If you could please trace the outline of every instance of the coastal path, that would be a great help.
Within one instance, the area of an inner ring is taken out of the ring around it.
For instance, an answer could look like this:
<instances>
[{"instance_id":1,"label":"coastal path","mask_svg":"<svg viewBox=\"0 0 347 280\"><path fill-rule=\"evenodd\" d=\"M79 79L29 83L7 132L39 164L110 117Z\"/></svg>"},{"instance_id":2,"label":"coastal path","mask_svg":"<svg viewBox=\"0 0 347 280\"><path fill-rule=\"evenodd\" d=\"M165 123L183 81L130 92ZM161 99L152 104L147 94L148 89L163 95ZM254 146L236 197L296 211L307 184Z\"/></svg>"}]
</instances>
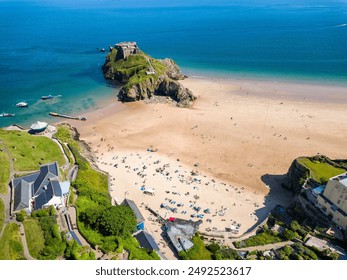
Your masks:
<instances>
[{"instance_id":1,"label":"coastal path","mask_svg":"<svg viewBox=\"0 0 347 280\"><path fill-rule=\"evenodd\" d=\"M23 223L15 222L20 226L20 230L22 242L24 251L24 255L27 260L35 260L30 254L28 248L26 238L24 227Z\"/></svg>"},{"instance_id":2,"label":"coastal path","mask_svg":"<svg viewBox=\"0 0 347 280\"><path fill-rule=\"evenodd\" d=\"M271 244L256 246L248 247L237 249L235 250L240 251L247 251L249 252L257 250L258 251L267 251L272 249L276 250L281 248L287 245L291 245L295 242L289 241L283 241L285 242L280 242Z\"/></svg>"}]
</instances>

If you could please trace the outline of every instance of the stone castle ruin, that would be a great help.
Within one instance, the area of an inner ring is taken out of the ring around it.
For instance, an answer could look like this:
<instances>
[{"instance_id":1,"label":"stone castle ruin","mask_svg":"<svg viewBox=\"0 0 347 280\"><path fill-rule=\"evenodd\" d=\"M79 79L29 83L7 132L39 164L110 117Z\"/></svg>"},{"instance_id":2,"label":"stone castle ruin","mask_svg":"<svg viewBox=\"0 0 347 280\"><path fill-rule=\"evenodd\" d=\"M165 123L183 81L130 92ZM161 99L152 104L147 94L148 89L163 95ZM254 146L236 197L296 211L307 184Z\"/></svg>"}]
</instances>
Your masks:
<instances>
[{"instance_id":1,"label":"stone castle ruin","mask_svg":"<svg viewBox=\"0 0 347 280\"><path fill-rule=\"evenodd\" d=\"M140 53L140 50L137 45L136 42L120 42L122 43L115 44L115 49L117 50L117 54L116 59L125 59L131 55Z\"/></svg>"}]
</instances>

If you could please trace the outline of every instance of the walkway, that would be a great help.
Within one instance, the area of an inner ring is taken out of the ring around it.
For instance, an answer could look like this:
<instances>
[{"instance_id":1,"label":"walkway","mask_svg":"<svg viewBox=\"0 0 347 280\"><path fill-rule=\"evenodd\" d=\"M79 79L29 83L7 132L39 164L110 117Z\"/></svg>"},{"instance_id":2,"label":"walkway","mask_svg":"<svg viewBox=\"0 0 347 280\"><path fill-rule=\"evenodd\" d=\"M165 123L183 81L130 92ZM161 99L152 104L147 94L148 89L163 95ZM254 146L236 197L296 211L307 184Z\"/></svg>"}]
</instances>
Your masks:
<instances>
[{"instance_id":1,"label":"walkway","mask_svg":"<svg viewBox=\"0 0 347 280\"><path fill-rule=\"evenodd\" d=\"M28 248L26 240L26 237L24 228L23 223L16 223L19 224L20 228L20 230L22 241L24 251L24 255L27 260L35 260L30 254Z\"/></svg>"},{"instance_id":2,"label":"walkway","mask_svg":"<svg viewBox=\"0 0 347 280\"><path fill-rule=\"evenodd\" d=\"M243 248L237 249L235 250L242 251L247 251L249 252L257 250L258 251L267 251L273 249L275 250L283 247L287 245L291 245L295 242L289 241L283 241L285 242L280 242L271 244L256 246Z\"/></svg>"}]
</instances>

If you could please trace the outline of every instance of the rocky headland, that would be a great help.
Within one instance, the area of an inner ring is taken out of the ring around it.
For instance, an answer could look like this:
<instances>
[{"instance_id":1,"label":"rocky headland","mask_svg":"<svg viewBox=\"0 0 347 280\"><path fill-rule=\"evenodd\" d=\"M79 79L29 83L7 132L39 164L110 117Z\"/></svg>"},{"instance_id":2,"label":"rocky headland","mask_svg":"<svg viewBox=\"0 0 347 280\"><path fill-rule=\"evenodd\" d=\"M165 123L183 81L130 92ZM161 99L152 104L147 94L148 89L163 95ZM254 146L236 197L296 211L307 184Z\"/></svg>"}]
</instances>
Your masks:
<instances>
[{"instance_id":1,"label":"rocky headland","mask_svg":"<svg viewBox=\"0 0 347 280\"><path fill-rule=\"evenodd\" d=\"M178 66L173 60L168 58L164 59L155 59L141 51L138 47L135 42L122 42L110 48L110 53L107 55L105 63L102 68L104 75L106 79L114 80L119 82L123 85L118 95L119 100L123 102L129 102L141 100L148 100L155 99L157 96L166 98L158 98L158 100L165 100L174 102L178 107L189 107L196 98L191 91L180 83L178 81L185 78Z\"/></svg>"}]
</instances>

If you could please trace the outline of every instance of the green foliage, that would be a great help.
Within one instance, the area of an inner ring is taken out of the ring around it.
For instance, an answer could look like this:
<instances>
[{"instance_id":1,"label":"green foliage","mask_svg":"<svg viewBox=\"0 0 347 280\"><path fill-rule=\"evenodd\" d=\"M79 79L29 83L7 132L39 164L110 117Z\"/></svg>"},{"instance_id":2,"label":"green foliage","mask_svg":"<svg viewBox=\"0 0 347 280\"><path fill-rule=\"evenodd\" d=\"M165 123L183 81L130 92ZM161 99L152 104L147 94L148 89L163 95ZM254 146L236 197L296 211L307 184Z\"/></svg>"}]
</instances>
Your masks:
<instances>
[{"instance_id":1,"label":"green foliage","mask_svg":"<svg viewBox=\"0 0 347 280\"><path fill-rule=\"evenodd\" d=\"M275 233L269 230L268 230L244 240L240 241L235 241L234 244L236 248L242 248L263 245L275 243L283 241L283 239Z\"/></svg>"},{"instance_id":2,"label":"green foliage","mask_svg":"<svg viewBox=\"0 0 347 280\"><path fill-rule=\"evenodd\" d=\"M292 240L296 238L299 235L296 232L288 229L285 229L284 233L283 234L284 238L288 240Z\"/></svg>"},{"instance_id":3,"label":"green foliage","mask_svg":"<svg viewBox=\"0 0 347 280\"><path fill-rule=\"evenodd\" d=\"M297 253L302 259L307 260L318 260L318 258L315 252L307 247L300 243L294 243L293 246Z\"/></svg>"},{"instance_id":4,"label":"green foliage","mask_svg":"<svg viewBox=\"0 0 347 280\"><path fill-rule=\"evenodd\" d=\"M108 237L104 237L103 240L102 244L100 248L104 253L115 252L121 253L123 250L123 244L120 237L112 236L106 236Z\"/></svg>"},{"instance_id":5,"label":"green foliage","mask_svg":"<svg viewBox=\"0 0 347 280\"><path fill-rule=\"evenodd\" d=\"M0 240L0 260L20 260L25 259L23 247L21 238L19 225L18 225L14 223L8 223L5 228L2 236Z\"/></svg>"},{"instance_id":6,"label":"green foliage","mask_svg":"<svg viewBox=\"0 0 347 280\"><path fill-rule=\"evenodd\" d=\"M308 158L299 158L298 160L300 164L304 165L305 166L311 170L311 175L313 179L319 182L324 183L328 181L331 177L338 175L345 172L346 170L339 168L337 168L325 162L323 162L315 160Z\"/></svg>"},{"instance_id":7,"label":"green foliage","mask_svg":"<svg viewBox=\"0 0 347 280\"><path fill-rule=\"evenodd\" d=\"M65 240L62 239L56 219L56 215L50 215L53 213L52 209L43 209L33 213L32 217L38 217L39 222L44 238L44 248L39 252L38 259L48 260L51 259L55 259L63 254L65 250L66 246ZM46 212L46 214L43 213Z\"/></svg>"},{"instance_id":8,"label":"green foliage","mask_svg":"<svg viewBox=\"0 0 347 280\"><path fill-rule=\"evenodd\" d=\"M128 251L129 253L129 260L160 260L159 256L153 251L152 252L148 252L145 248L140 248L138 243L136 239L132 237L127 237L129 238L123 239L123 243L124 249Z\"/></svg>"},{"instance_id":9,"label":"green foliage","mask_svg":"<svg viewBox=\"0 0 347 280\"><path fill-rule=\"evenodd\" d=\"M207 251L208 250L214 254L220 250L220 246L216 243L212 243L206 246Z\"/></svg>"},{"instance_id":10,"label":"green foliage","mask_svg":"<svg viewBox=\"0 0 347 280\"><path fill-rule=\"evenodd\" d=\"M0 172L0 193L3 194L7 194L8 190L8 185L10 178L10 160L7 153L5 152L2 144L0 144L0 167L1 165ZM0 138L1 140L1 135Z\"/></svg>"},{"instance_id":11,"label":"green foliage","mask_svg":"<svg viewBox=\"0 0 347 280\"><path fill-rule=\"evenodd\" d=\"M212 258L212 253L206 248L204 243L203 241L197 233L193 238L192 241L194 244L194 246L186 252L182 250L179 254L180 257L185 260L211 260Z\"/></svg>"},{"instance_id":12,"label":"green foliage","mask_svg":"<svg viewBox=\"0 0 347 280\"><path fill-rule=\"evenodd\" d=\"M80 220L91 227L97 230L104 236L114 236L125 237L131 234L136 226L136 219L132 211L129 207L123 206L111 206L106 208L99 206L93 208L89 208L80 214Z\"/></svg>"},{"instance_id":13,"label":"green foliage","mask_svg":"<svg viewBox=\"0 0 347 280\"><path fill-rule=\"evenodd\" d=\"M0 197L0 233L2 228L3 228L5 217L5 207L4 202Z\"/></svg>"},{"instance_id":14,"label":"green foliage","mask_svg":"<svg viewBox=\"0 0 347 280\"><path fill-rule=\"evenodd\" d=\"M297 231L301 229L301 227L298 222L297 220L294 220L292 221L290 226L293 231Z\"/></svg>"},{"instance_id":15,"label":"green foliage","mask_svg":"<svg viewBox=\"0 0 347 280\"><path fill-rule=\"evenodd\" d=\"M118 51L114 49L108 56L109 60L104 67L112 69L112 73L120 73L117 75L123 78L121 82L125 83L125 88L129 88L128 89L134 85L137 85L141 83L146 83L148 87L148 85L154 85L157 81L160 76L164 75L167 71L167 66L161 62L152 58L146 54L142 52L138 54L129 56L127 59L123 59L115 60L117 52ZM153 67L155 71L155 74L147 75L146 71L150 69L150 65L148 59L150 60Z\"/></svg>"},{"instance_id":16,"label":"green foliage","mask_svg":"<svg viewBox=\"0 0 347 280\"><path fill-rule=\"evenodd\" d=\"M64 255L66 259L71 260L95 260L96 258L95 253L87 247L81 246L74 240L70 240L72 241L68 242Z\"/></svg>"},{"instance_id":17,"label":"green foliage","mask_svg":"<svg viewBox=\"0 0 347 280\"><path fill-rule=\"evenodd\" d=\"M131 234L136 227L136 219L134 214L130 207L122 206L112 206L102 211L102 212L97 221L97 225L98 229L104 236L108 236L113 235L122 237L123 236L127 236Z\"/></svg>"},{"instance_id":18,"label":"green foliage","mask_svg":"<svg viewBox=\"0 0 347 280\"><path fill-rule=\"evenodd\" d=\"M74 156L79 169L78 175L76 180L72 185L77 191L78 196L75 205L77 210L78 224L79 231L92 247L100 246L101 250L105 252L115 251L120 253L124 248L130 252L129 259L159 259L158 255L154 252L149 252L145 249L139 248L139 245L133 237L126 237L136 227L136 221L133 214L129 208L125 209L123 207L112 207L108 190L108 179L107 175L92 169L88 161L80 152L81 149L78 142L72 138L71 130L66 126L58 126L58 133L54 136L61 141L67 143ZM118 233L121 236L113 236ZM113 56L116 53L112 52Z\"/></svg>"},{"instance_id":19,"label":"green foliage","mask_svg":"<svg viewBox=\"0 0 347 280\"><path fill-rule=\"evenodd\" d=\"M57 127L57 131L54 136L54 137L58 139L63 143L69 143L71 141L72 137L71 131L70 131L68 127L61 125Z\"/></svg>"},{"instance_id":20,"label":"green foliage","mask_svg":"<svg viewBox=\"0 0 347 280\"><path fill-rule=\"evenodd\" d=\"M282 248L282 249L278 251L279 258L282 260L288 260L292 258L292 254L294 251L294 249L287 245Z\"/></svg>"},{"instance_id":21,"label":"green foliage","mask_svg":"<svg viewBox=\"0 0 347 280\"><path fill-rule=\"evenodd\" d=\"M239 260L242 258L238 255L237 251L231 248L226 246L222 246L219 251L214 254L215 255L211 257L214 259L229 260ZM219 257L220 255L220 259Z\"/></svg>"},{"instance_id":22,"label":"green foliage","mask_svg":"<svg viewBox=\"0 0 347 280\"><path fill-rule=\"evenodd\" d=\"M38 220L36 219L26 219L23 223L25 231L25 233L28 249L30 253L31 256L37 259L39 256L40 251L45 247L45 242L44 235Z\"/></svg>"},{"instance_id":23,"label":"green foliage","mask_svg":"<svg viewBox=\"0 0 347 280\"><path fill-rule=\"evenodd\" d=\"M16 220L19 222L23 222L25 218L25 217L22 212L20 212L16 214Z\"/></svg>"},{"instance_id":24,"label":"green foliage","mask_svg":"<svg viewBox=\"0 0 347 280\"><path fill-rule=\"evenodd\" d=\"M70 189L68 203L69 205L73 205L74 203L75 198L75 194L73 189L71 186Z\"/></svg>"},{"instance_id":25,"label":"green foliage","mask_svg":"<svg viewBox=\"0 0 347 280\"><path fill-rule=\"evenodd\" d=\"M65 161L60 149L56 143L50 139L46 137L42 136L35 136L31 135L26 132L18 131L7 131L0 129L0 139L3 141L10 152L11 156L15 159L14 163L14 167L16 171L26 171L37 170L40 164L49 163L49 162L58 161L59 165L63 165Z\"/></svg>"}]
</instances>

